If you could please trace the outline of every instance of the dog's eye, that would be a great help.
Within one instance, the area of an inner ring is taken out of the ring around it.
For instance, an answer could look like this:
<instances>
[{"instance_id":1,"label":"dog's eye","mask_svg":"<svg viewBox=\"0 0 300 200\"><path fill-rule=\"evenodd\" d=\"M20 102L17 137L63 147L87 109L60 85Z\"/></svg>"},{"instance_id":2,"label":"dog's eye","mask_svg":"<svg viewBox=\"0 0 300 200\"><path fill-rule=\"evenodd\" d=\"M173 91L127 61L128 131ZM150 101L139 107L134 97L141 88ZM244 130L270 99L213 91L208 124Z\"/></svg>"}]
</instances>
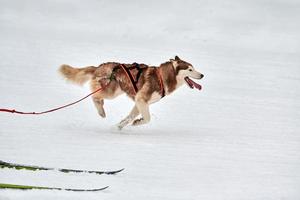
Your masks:
<instances>
[{"instance_id":1,"label":"dog's eye","mask_svg":"<svg viewBox=\"0 0 300 200\"><path fill-rule=\"evenodd\" d=\"M192 69L189 69L189 71L192 71Z\"/></svg>"}]
</instances>

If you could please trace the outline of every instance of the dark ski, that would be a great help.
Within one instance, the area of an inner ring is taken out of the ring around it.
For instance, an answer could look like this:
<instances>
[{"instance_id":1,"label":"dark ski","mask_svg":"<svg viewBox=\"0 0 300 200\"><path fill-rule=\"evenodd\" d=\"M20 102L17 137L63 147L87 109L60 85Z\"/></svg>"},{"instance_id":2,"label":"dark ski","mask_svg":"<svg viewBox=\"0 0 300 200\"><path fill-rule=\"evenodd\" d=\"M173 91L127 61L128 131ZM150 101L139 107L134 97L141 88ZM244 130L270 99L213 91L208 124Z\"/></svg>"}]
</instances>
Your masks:
<instances>
[{"instance_id":1,"label":"dark ski","mask_svg":"<svg viewBox=\"0 0 300 200\"><path fill-rule=\"evenodd\" d=\"M0 189L7 189L24 190L31 190L35 189L40 190L55 190L66 191L83 192L92 192L104 190L108 188L109 186L104 187L100 188L88 189L79 189L69 188L51 187L38 186L22 185L8 184L4 183L0 183Z\"/></svg>"},{"instance_id":2,"label":"dark ski","mask_svg":"<svg viewBox=\"0 0 300 200\"><path fill-rule=\"evenodd\" d=\"M23 169L26 170L36 171L40 170L49 171L57 171L67 173L71 172L76 173L86 173L97 174L101 175L102 174L111 175L116 174L124 170L124 168L119 170L105 171L97 171L87 170L73 169L55 168L44 167L29 165L25 165L12 163L6 162L0 160L0 168L13 168L19 170Z\"/></svg>"}]
</instances>

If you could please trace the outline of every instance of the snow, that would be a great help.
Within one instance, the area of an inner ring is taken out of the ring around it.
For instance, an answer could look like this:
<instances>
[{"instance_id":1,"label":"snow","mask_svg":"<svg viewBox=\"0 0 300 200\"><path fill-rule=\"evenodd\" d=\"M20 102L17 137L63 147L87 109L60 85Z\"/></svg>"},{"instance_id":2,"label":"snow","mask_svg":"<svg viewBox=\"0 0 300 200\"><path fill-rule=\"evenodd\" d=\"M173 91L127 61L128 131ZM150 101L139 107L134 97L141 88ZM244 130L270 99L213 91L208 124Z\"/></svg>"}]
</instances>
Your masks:
<instances>
[{"instance_id":1,"label":"snow","mask_svg":"<svg viewBox=\"0 0 300 200\"><path fill-rule=\"evenodd\" d=\"M63 200L86 199L157 199L256 200L296 200L300 199L300 60L299 0L210 1L202 0L173 1L169 0L161 1L95 1L55 1L44 0L12 1L0 0L0 93L0 107L28 111L42 111L80 98L90 92L88 86L80 87L66 83L57 73L58 67L64 63L76 66L97 65L105 61L140 62L157 65L177 55L193 64L205 77L200 82L204 89L200 92L184 86L170 96L151 106L151 123L140 127L128 127L120 132L113 126L127 115L134 103L125 96L105 103L107 117L104 121L97 114L90 99L73 107L47 115L35 116L23 116L0 112L0 160L18 163L54 167L96 170L126 169L116 176L76 174L63 174L56 172L33 172L21 170L0 169L0 182L5 183L80 188L96 188L110 185L109 189L100 192L84 193L61 191L28 191L0 190L0 200L59 199Z\"/></svg>"}]
</instances>

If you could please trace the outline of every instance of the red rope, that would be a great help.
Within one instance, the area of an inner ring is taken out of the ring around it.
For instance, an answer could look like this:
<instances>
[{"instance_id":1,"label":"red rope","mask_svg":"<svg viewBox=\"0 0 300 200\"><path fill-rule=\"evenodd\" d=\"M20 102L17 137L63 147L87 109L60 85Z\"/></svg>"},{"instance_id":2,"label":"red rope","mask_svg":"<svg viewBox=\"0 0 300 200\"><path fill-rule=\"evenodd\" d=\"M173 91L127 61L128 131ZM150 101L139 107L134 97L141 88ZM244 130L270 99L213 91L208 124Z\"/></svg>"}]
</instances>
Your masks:
<instances>
[{"instance_id":1,"label":"red rope","mask_svg":"<svg viewBox=\"0 0 300 200\"><path fill-rule=\"evenodd\" d=\"M56 111L73 105L78 103L82 101L92 95L104 89L109 85L107 84L108 85L103 86L105 87L99 88L91 93L80 99L76 101L59 107L44 111L40 112L26 112L18 111L14 109L1 109L0 107L0 112L6 112L19 114L32 115L39 115L48 113Z\"/></svg>"}]
</instances>

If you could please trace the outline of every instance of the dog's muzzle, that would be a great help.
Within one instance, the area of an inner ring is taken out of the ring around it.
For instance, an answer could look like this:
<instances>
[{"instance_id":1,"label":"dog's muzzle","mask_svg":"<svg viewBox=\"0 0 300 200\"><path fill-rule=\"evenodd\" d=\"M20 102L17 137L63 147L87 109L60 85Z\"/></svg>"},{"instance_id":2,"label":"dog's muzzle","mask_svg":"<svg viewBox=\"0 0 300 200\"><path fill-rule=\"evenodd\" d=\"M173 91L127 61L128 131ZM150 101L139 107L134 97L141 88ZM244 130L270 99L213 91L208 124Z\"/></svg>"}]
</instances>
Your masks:
<instances>
[{"instance_id":1,"label":"dog's muzzle","mask_svg":"<svg viewBox=\"0 0 300 200\"><path fill-rule=\"evenodd\" d=\"M192 89L197 88L195 89L201 90L202 88L203 87L199 84L195 82L188 77L185 77L184 79L190 88ZM204 76L202 73L199 79L203 78Z\"/></svg>"}]
</instances>

